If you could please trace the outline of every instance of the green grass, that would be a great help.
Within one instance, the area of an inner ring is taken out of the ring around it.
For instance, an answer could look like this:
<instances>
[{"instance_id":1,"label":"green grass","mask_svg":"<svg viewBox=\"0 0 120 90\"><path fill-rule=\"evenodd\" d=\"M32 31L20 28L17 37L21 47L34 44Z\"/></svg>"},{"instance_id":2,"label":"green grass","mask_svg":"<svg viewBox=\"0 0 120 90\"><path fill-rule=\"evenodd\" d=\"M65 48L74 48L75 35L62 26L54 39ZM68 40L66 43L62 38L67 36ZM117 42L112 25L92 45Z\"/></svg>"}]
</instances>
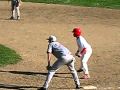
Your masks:
<instances>
[{"instance_id":1,"label":"green grass","mask_svg":"<svg viewBox=\"0 0 120 90\"><path fill-rule=\"evenodd\" d=\"M13 50L5 46L0 44L0 66L5 66L11 64L15 64L21 60L22 59L20 55L19 55Z\"/></svg>"},{"instance_id":2,"label":"green grass","mask_svg":"<svg viewBox=\"0 0 120 90\"><path fill-rule=\"evenodd\" d=\"M116 9L120 9L120 0L24 0L22 1L31 2L42 3L46 3L51 4L49 3L56 4L63 4L72 5L81 6L94 7L110 8Z\"/></svg>"}]
</instances>

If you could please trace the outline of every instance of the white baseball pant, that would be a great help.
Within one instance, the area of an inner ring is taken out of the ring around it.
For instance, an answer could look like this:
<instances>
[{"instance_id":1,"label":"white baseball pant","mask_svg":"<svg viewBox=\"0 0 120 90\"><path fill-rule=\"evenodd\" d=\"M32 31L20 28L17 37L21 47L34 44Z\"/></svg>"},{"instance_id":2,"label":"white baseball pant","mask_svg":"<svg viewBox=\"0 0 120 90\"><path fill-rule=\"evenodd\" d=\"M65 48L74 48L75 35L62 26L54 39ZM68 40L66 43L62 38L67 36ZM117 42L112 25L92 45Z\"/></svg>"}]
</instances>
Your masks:
<instances>
[{"instance_id":1,"label":"white baseball pant","mask_svg":"<svg viewBox=\"0 0 120 90\"><path fill-rule=\"evenodd\" d=\"M88 65L87 63L92 53L92 49L91 48L87 48L86 51L86 52L81 58L81 67L83 70L85 74L89 74Z\"/></svg>"}]
</instances>

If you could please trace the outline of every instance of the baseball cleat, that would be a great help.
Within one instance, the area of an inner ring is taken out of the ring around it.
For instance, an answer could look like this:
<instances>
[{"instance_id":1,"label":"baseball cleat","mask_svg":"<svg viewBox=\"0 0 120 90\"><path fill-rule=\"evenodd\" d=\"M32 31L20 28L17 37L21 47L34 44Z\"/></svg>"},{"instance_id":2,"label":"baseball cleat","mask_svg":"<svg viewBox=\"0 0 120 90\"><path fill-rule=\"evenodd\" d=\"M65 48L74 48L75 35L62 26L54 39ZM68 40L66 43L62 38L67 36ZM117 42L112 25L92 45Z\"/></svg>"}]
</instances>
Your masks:
<instances>
[{"instance_id":1,"label":"baseball cleat","mask_svg":"<svg viewBox=\"0 0 120 90\"><path fill-rule=\"evenodd\" d=\"M15 19L12 15L10 18L10 20L14 20Z\"/></svg>"},{"instance_id":2,"label":"baseball cleat","mask_svg":"<svg viewBox=\"0 0 120 90\"><path fill-rule=\"evenodd\" d=\"M42 87L37 90L47 90L47 88Z\"/></svg>"},{"instance_id":3,"label":"baseball cleat","mask_svg":"<svg viewBox=\"0 0 120 90\"><path fill-rule=\"evenodd\" d=\"M89 74L85 74L82 78L83 79L89 79L90 77L90 75Z\"/></svg>"},{"instance_id":4,"label":"baseball cleat","mask_svg":"<svg viewBox=\"0 0 120 90\"><path fill-rule=\"evenodd\" d=\"M84 69L81 69L77 70L77 72L82 72L83 70Z\"/></svg>"},{"instance_id":5,"label":"baseball cleat","mask_svg":"<svg viewBox=\"0 0 120 90\"><path fill-rule=\"evenodd\" d=\"M20 16L17 16L17 20L20 20Z\"/></svg>"},{"instance_id":6,"label":"baseball cleat","mask_svg":"<svg viewBox=\"0 0 120 90\"><path fill-rule=\"evenodd\" d=\"M80 85L76 85L76 89L80 89Z\"/></svg>"}]
</instances>

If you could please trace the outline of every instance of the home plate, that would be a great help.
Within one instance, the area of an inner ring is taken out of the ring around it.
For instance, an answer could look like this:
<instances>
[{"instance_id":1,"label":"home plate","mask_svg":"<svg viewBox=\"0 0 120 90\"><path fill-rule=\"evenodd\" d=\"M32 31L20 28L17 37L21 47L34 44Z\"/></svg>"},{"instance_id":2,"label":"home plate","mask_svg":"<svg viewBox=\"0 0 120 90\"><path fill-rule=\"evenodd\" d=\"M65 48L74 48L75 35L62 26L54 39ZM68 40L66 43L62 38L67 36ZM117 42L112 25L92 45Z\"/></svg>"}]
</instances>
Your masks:
<instances>
[{"instance_id":1,"label":"home plate","mask_svg":"<svg viewBox=\"0 0 120 90\"><path fill-rule=\"evenodd\" d=\"M86 86L82 86L83 89L97 89L97 87L90 85Z\"/></svg>"}]
</instances>

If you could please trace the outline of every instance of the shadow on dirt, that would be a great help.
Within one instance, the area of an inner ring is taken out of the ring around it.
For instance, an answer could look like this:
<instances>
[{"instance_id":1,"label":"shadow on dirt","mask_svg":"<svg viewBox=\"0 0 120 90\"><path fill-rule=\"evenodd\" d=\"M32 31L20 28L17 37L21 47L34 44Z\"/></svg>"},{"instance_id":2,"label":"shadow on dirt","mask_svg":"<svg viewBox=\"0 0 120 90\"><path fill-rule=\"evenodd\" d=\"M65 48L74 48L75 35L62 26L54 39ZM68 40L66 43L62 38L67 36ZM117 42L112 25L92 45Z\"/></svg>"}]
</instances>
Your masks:
<instances>
[{"instance_id":1,"label":"shadow on dirt","mask_svg":"<svg viewBox=\"0 0 120 90\"><path fill-rule=\"evenodd\" d=\"M0 72L3 72L15 74L17 74L21 75L19 74L24 75L42 75L47 76L47 73L43 72L34 72L22 71L8 71L0 70ZM68 74L72 74L70 73L55 73L54 77L65 78L73 78L71 77L67 77L63 76L63 75ZM62 74L62 75L61 75L61 74Z\"/></svg>"},{"instance_id":2,"label":"shadow on dirt","mask_svg":"<svg viewBox=\"0 0 120 90\"><path fill-rule=\"evenodd\" d=\"M25 90L33 88L34 89L41 88L39 87L34 86L30 86L28 85L29 86L21 85L16 85L12 84L14 85L4 84L0 84L0 88L3 89L1 88L6 89L10 89L21 90ZM13 74L26 75L42 75L46 76L48 74L44 72L35 72L21 71L9 71L5 70L7 71L3 70L0 70L1 73L9 73ZM68 77L67 75L67 77L63 75L70 74L72 73L57 73L53 76L55 77L62 78L71 78L73 77ZM61 74L62 74L62 75L61 76Z\"/></svg>"},{"instance_id":3,"label":"shadow on dirt","mask_svg":"<svg viewBox=\"0 0 120 90\"><path fill-rule=\"evenodd\" d=\"M0 70L0 72L6 72L15 74L19 74L30 75L37 75L35 74L47 75L47 73L41 72L34 72L22 71L8 71ZM54 73L57 74L72 74L70 73Z\"/></svg>"},{"instance_id":4,"label":"shadow on dirt","mask_svg":"<svg viewBox=\"0 0 120 90\"><path fill-rule=\"evenodd\" d=\"M22 71L6 71L0 70L0 72L5 72L14 74L18 74L29 75L37 75L35 74L47 75L47 73L34 72Z\"/></svg>"},{"instance_id":5,"label":"shadow on dirt","mask_svg":"<svg viewBox=\"0 0 120 90\"><path fill-rule=\"evenodd\" d=\"M0 21L20 21L21 19L20 20L7 18L0 18ZM23 20L23 19L22 18L22 20Z\"/></svg>"},{"instance_id":6,"label":"shadow on dirt","mask_svg":"<svg viewBox=\"0 0 120 90\"><path fill-rule=\"evenodd\" d=\"M22 86L14 85L4 84L0 84L0 88L10 89L21 90L26 90L21 88L38 88L40 87L28 86Z\"/></svg>"}]
</instances>

